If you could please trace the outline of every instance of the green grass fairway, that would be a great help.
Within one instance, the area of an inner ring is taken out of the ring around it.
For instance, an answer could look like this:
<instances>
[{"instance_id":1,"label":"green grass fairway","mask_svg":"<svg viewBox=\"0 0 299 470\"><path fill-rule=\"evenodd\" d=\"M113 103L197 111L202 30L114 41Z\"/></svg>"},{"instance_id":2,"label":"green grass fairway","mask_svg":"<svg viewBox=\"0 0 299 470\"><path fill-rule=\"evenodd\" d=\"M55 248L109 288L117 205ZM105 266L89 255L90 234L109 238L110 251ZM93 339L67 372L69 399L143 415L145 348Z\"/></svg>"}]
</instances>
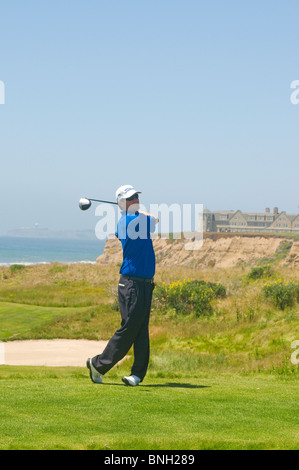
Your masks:
<instances>
[{"instance_id":1,"label":"green grass fairway","mask_svg":"<svg viewBox=\"0 0 299 470\"><path fill-rule=\"evenodd\" d=\"M67 308L62 308L46 307L35 305L14 304L7 302L0 302L0 321L1 327L0 340L17 339L20 334L26 335L27 330L31 332L34 328L39 327L45 323L50 321L57 317L64 316L69 313L70 313L75 309Z\"/></svg>"},{"instance_id":2,"label":"green grass fairway","mask_svg":"<svg viewBox=\"0 0 299 470\"><path fill-rule=\"evenodd\" d=\"M144 383L135 388L126 387L121 383L122 370L116 369L105 376L105 385L96 385L91 382L87 370L80 368L44 368L0 366L0 449L119 449L123 450L148 449L152 450L237 449L298 449L299 434L298 411L298 379L261 374L247 375L206 373L200 378L159 378L149 373Z\"/></svg>"}]
</instances>

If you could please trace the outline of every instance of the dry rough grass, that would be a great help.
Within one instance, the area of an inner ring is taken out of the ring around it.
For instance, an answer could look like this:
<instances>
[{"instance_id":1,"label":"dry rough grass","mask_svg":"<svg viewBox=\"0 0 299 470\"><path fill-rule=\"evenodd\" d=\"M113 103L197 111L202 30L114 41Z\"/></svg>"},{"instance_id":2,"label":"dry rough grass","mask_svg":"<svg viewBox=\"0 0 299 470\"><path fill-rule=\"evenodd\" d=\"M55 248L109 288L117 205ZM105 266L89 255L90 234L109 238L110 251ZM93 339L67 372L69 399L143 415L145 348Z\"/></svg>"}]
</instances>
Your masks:
<instances>
[{"instance_id":1,"label":"dry rough grass","mask_svg":"<svg viewBox=\"0 0 299 470\"><path fill-rule=\"evenodd\" d=\"M183 354L190 364L195 357L194 367L201 360L201 367L233 368L239 370L250 370L278 368L290 369L291 342L299 339L298 304L282 311L272 305L270 301L263 296L262 289L267 279L249 280L247 276L252 266L237 267L228 269L212 268L195 268L179 266L158 266L155 278L156 282L172 282L176 280L193 279L219 283L223 284L227 290L227 298L212 300L213 314L206 317L197 318L185 315L177 315L171 310L163 313L154 306L150 326L153 357L163 356L169 363L179 357L181 362ZM26 338L69 338L108 339L119 325L119 312L112 309L114 303L119 273L119 266L101 265L64 265L56 263L49 265L29 266L13 273L7 268L0 268L0 303L9 302L10 312L14 311L15 302L19 304L18 309L26 305ZM27 328L30 318L30 306L42 306L37 313L42 318L42 308L47 308L47 314L50 319L51 309L59 309L59 317L31 330ZM273 263L272 268L271 280L280 279L299 283L299 270ZM62 308L66 308L67 316L63 316ZM3 305L3 313L9 307Z\"/></svg>"}]
</instances>

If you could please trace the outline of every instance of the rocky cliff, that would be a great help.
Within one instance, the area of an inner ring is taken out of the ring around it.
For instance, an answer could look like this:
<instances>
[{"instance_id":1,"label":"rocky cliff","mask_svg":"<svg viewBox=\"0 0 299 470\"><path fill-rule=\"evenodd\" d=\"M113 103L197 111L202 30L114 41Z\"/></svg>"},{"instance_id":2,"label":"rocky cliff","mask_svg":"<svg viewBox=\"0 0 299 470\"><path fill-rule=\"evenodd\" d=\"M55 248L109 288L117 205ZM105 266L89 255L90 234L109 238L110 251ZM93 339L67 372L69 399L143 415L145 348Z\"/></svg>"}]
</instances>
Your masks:
<instances>
[{"instance_id":1,"label":"rocky cliff","mask_svg":"<svg viewBox=\"0 0 299 470\"><path fill-rule=\"evenodd\" d=\"M177 240L161 238L154 239L153 243L156 255L157 265L173 265L228 268L243 264L253 265L262 259L268 259L270 260L279 259L281 263L293 266L299 266L299 241L290 240L285 238L267 236L254 236L256 235L241 236L233 234L207 234L204 238L202 247L197 250L185 250L186 240L182 239ZM97 262L101 264L120 264L122 261L122 254L121 243L115 237L107 240L103 254L98 257ZM289 242L287 247L281 257L277 256L282 253L281 246L286 240Z\"/></svg>"}]
</instances>

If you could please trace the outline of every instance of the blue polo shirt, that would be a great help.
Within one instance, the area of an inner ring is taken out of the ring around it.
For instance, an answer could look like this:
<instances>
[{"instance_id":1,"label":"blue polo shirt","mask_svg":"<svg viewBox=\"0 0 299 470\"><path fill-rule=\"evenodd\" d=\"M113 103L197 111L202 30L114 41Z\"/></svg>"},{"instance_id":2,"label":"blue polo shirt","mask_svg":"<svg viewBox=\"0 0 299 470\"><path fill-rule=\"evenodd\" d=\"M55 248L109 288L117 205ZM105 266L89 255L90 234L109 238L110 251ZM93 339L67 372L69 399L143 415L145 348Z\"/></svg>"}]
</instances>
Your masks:
<instances>
[{"instance_id":1,"label":"blue polo shirt","mask_svg":"<svg viewBox=\"0 0 299 470\"><path fill-rule=\"evenodd\" d=\"M119 221L117 226L116 237L121 241L123 250L123 262L120 270L120 274L140 277L150 279L154 277L155 271L155 255L152 240L150 234L155 231L155 217L147 216L138 212L122 211L122 216Z\"/></svg>"}]
</instances>

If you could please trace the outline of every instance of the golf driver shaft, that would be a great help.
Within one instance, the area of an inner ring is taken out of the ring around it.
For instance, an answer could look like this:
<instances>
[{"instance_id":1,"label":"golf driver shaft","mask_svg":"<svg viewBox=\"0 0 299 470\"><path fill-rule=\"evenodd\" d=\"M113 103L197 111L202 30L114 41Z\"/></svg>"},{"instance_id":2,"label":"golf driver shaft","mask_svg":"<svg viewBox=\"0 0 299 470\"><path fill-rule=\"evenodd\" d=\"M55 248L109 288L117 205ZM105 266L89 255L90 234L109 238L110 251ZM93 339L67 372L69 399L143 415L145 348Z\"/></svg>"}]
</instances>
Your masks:
<instances>
[{"instance_id":1,"label":"golf driver shaft","mask_svg":"<svg viewBox=\"0 0 299 470\"><path fill-rule=\"evenodd\" d=\"M87 198L91 201L105 203L113 204L118 205L117 202L108 201L95 199Z\"/></svg>"}]
</instances>

